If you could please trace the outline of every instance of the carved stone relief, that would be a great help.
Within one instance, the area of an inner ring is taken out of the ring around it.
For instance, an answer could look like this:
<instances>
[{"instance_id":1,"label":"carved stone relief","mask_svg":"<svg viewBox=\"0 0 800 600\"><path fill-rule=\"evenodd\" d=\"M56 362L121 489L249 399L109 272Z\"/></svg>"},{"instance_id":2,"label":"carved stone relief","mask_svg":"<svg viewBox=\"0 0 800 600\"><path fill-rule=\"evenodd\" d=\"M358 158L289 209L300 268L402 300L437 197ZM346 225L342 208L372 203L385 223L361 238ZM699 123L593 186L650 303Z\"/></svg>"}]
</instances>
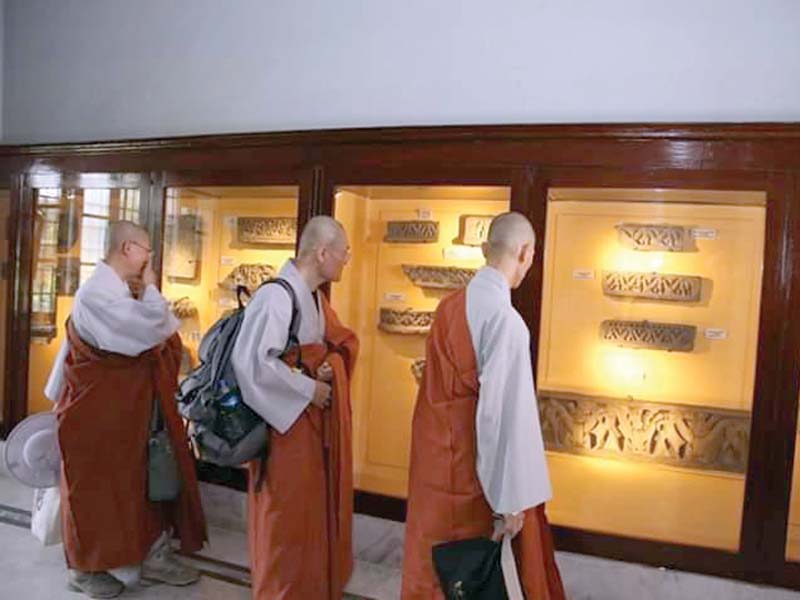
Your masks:
<instances>
[{"instance_id":1,"label":"carved stone relief","mask_svg":"<svg viewBox=\"0 0 800 600\"><path fill-rule=\"evenodd\" d=\"M425 367L426 363L426 358L420 358L415 360L414 360L411 366L411 371L414 376L418 386L421 382Z\"/></svg>"},{"instance_id":2,"label":"carved stone relief","mask_svg":"<svg viewBox=\"0 0 800 600\"><path fill-rule=\"evenodd\" d=\"M454 241L457 244L472 246L479 246L487 240L489 227L493 218L491 215L461 215L459 226L460 224L459 237Z\"/></svg>"},{"instance_id":3,"label":"carved stone relief","mask_svg":"<svg viewBox=\"0 0 800 600\"><path fill-rule=\"evenodd\" d=\"M623 223L616 226L621 244L632 249L642 251L662 251L681 252L687 250L688 240L685 227L668 225L629 223Z\"/></svg>"},{"instance_id":4,"label":"carved stone relief","mask_svg":"<svg viewBox=\"0 0 800 600\"><path fill-rule=\"evenodd\" d=\"M387 222L387 232L383 241L393 243L434 243L438 241L439 231L439 223L435 221L419 220L411 220L407 221L391 221Z\"/></svg>"},{"instance_id":5,"label":"carved stone relief","mask_svg":"<svg viewBox=\"0 0 800 600\"><path fill-rule=\"evenodd\" d=\"M693 350L696 333L696 326L642 321L604 320L600 328L600 337L604 341L625 347L689 352Z\"/></svg>"},{"instance_id":6,"label":"carved stone relief","mask_svg":"<svg viewBox=\"0 0 800 600\"><path fill-rule=\"evenodd\" d=\"M602 282L604 294L613 296L639 298L672 301L695 302L700 301L702 285L702 278L695 276L653 273L614 271L604 271Z\"/></svg>"},{"instance_id":7,"label":"carved stone relief","mask_svg":"<svg viewBox=\"0 0 800 600\"><path fill-rule=\"evenodd\" d=\"M433 321L434 311L418 311L409 309L403 310L398 310L387 308L380 308L380 318L379 329L388 333L411 334L427 334Z\"/></svg>"},{"instance_id":8,"label":"carved stone relief","mask_svg":"<svg viewBox=\"0 0 800 600\"><path fill-rule=\"evenodd\" d=\"M170 308L172 312L177 318L182 320L192 318L198 316L198 311L197 307L189 297L184 297L177 299L170 302Z\"/></svg>"},{"instance_id":9,"label":"carved stone relief","mask_svg":"<svg viewBox=\"0 0 800 600\"><path fill-rule=\"evenodd\" d=\"M276 272L273 266L266 264L242 264L233 269L229 275L218 286L231 291L235 291L239 285L244 285L252 294L263 282L276 278Z\"/></svg>"},{"instance_id":10,"label":"carved stone relief","mask_svg":"<svg viewBox=\"0 0 800 600\"><path fill-rule=\"evenodd\" d=\"M548 450L628 460L643 460L695 469L709 469L739 473L746 472L749 443L750 416L748 412L613 399L597 398L542 392L538 400L540 418L545 445Z\"/></svg>"},{"instance_id":11,"label":"carved stone relief","mask_svg":"<svg viewBox=\"0 0 800 600\"><path fill-rule=\"evenodd\" d=\"M403 264L402 268L407 277L417 286L423 288L446 289L450 290L462 288L468 284L477 271L476 269L440 266L409 265Z\"/></svg>"},{"instance_id":12,"label":"carved stone relief","mask_svg":"<svg viewBox=\"0 0 800 600\"><path fill-rule=\"evenodd\" d=\"M202 247L202 222L199 215L191 214L186 214L170 219L167 225L168 249L164 257L165 265L165 273L169 278L195 280L198 274L198 267L200 263Z\"/></svg>"},{"instance_id":13,"label":"carved stone relief","mask_svg":"<svg viewBox=\"0 0 800 600\"><path fill-rule=\"evenodd\" d=\"M288 245L292 246L296 243L297 233L297 219L292 217L237 217L237 239L240 243L253 244L280 245Z\"/></svg>"}]
</instances>

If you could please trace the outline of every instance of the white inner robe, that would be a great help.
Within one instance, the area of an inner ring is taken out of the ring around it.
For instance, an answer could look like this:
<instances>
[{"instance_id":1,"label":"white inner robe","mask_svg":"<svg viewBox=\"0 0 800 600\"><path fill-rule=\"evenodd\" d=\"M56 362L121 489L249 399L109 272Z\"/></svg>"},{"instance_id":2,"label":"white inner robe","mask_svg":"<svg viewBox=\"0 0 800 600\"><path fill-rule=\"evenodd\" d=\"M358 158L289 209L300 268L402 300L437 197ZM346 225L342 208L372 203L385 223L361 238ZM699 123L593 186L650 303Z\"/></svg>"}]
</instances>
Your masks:
<instances>
[{"instance_id":1,"label":"white inner robe","mask_svg":"<svg viewBox=\"0 0 800 600\"><path fill-rule=\"evenodd\" d=\"M76 293L70 319L80 338L94 348L129 356L135 356L166 341L179 329L180 322L170 311L169 304L154 285L147 286L140 300L134 298L128 286L111 266L100 260L93 273ZM59 400L64 386L64 362L68 353L69 343L66 338L61 345L44 391L45 396L55 403Z\"/></svg>"},{"instance_id":2,"label":"white inner robe","mask_svg":"<svg viewBox=\"0 0 800 600\"><path fill-rule=\"evenodd\" d=\"M476 418L477 444L477 473L488 503L496 514L511 514L520 512L544 503L552 497L552 493L538 413L531 362L529 330L521 316L512 305L509 284L501 272L489 266L481 268L466 288L466 309L469 330L476 356L480 387Z\"/></svg>"},{"instance_id":3,"label":"white inner robe","mask_svg":"<svg viewBox=\"0 0 800 600\"><path fill-rule=\"evenodd\" d=\"M291 317L291 300L287 291L277 284L270 284L260 288L246 308L243 322L232 352L232 363L243 401L280 433L285 433L294 423L310 403L315 391L315 380L290 368L280 357L286 347ZM301 345L322 343L324 339L325 322L319 298L315 297L290 259L281 270L278 276L288 281L296 295L299 308L300 324L297 339Z\"/></svg>"}]
</instances>

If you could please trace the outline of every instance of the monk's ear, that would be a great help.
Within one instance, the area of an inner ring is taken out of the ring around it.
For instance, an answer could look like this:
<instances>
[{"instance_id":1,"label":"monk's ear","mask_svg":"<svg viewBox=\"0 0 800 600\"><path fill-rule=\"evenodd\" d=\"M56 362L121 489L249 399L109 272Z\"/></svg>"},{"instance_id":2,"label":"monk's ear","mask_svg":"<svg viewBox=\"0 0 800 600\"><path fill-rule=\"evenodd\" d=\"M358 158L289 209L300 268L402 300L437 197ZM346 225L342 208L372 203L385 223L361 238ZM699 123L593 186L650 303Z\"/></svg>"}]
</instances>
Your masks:
<instances>
[{"instance_id":1,"label":"monk's ear","mask_svg":"<svg viewBox=\"0 0 800 600\"><path fill-rule=\"evenodd\" d=\"M489 255L489 243L484 241L481 245L482 255L483 253L484 258L488 259Z\"/></svg>"}]
</instances>

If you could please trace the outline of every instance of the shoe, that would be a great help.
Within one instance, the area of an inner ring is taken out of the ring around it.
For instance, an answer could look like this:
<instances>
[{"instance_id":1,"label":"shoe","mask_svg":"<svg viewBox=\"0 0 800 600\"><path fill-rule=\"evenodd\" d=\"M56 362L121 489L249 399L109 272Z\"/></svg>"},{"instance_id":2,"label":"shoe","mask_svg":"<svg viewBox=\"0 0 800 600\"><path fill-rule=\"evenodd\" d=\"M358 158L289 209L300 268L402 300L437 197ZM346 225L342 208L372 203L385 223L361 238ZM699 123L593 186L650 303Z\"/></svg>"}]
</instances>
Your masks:
<instances>
[{"instance_id":1,"label":"shoe","mask_svg":"<svg viewBox=\"0 0 800 600\"><path fill-rule=\"evenodd\" d=\"M69 588L73 591L81 592L93 598L104 599L118 597L124 590L124 585L107 572L85 572L74 570L69 570L68 583Z\"/></svg>"},{"instance_id":2,"label":"shoe","mask_svg":"<svg viewBox=\"0 0 800 600\"><path fill-rule=\"evenodd\" d=\"M200 572L196 569L179 561L173 554L168 543L165 543L154 549L142 565L142 579L160 582L175 586L185 586L197 582L200 577Z\"/></svg>"}]
</instances>

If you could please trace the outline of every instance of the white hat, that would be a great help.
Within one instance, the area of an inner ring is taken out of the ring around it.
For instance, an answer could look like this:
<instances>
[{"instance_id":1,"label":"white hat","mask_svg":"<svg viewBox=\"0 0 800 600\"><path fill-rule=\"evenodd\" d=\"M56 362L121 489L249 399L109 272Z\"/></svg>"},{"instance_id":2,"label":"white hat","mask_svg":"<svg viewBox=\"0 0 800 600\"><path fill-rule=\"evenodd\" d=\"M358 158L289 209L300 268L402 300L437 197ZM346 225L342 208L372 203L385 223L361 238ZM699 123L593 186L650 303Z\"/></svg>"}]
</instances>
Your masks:
<instances>
[{"instance_id":1,"label":"white hat","mask_svg":"<svg viewBox=\"0 0 800 600\"><path fill-rule=\"evenodd\" d=\"M8 435L5 446L4 461L8 472L17 480L27 486L35 488L46 488L58 485L61 468L61 458L57 432L57 420L54 412L46 412L29 416L17 425Z\"/></svg>"}]
</instances>

